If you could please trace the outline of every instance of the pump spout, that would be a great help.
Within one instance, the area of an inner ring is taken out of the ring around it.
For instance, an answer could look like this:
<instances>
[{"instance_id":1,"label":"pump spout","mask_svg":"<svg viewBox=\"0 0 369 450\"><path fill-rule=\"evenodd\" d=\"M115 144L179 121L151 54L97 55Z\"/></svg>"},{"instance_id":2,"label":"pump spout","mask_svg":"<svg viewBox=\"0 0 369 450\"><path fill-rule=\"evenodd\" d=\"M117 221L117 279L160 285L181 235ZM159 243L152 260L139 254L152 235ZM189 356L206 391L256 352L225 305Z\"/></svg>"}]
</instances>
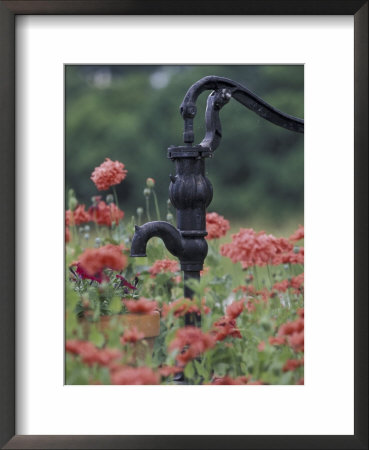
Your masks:
<instances>
[{"instance_id":1,"label":"pump spout","mask_svg":"<svg viewBox=\"0 0 369 450\"><path fill-rule=\"evenodd\" d=\"M152 221L154 222L149 222L141 226L135 226L135 232L131 246L131 257L146 257L146 252L147 242L153 237L158 237L162 239L166 247L171 254L179 258L183 252L183 239L180 232L175 227L169 223L164 221Z\"/></svg>"}]
</instances>

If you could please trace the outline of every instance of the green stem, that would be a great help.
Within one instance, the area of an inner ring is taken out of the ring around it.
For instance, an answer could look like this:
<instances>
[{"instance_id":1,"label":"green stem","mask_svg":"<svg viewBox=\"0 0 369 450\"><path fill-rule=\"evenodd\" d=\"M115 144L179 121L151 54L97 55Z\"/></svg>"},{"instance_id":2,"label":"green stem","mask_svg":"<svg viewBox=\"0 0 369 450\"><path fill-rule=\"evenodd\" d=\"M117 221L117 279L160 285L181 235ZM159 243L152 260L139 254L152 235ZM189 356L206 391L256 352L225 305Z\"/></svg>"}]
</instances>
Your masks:
<instances>
[{"instance_id":1,"label":"green stem","mask_svg":"<svg viewBox=\"0 0 369 450\"><path fill-rule=\"evenodd\" d=\"M271 274L269 265L267 263L267 270L269 278L270 284L270 288L272 288L273 284L273 280Z\"/></svg>"},{"instance_id":2,"label":"green stem","mask_svg":"<svg viewBox=\"0 0 369 450\"><path fill-rule=\"evenodd\" d=\"M119 207L119 206L117 194L115 186L112 186L113 196L114 194L115 203L117 207L118 209Z\"/></svg>"},{"instance_id":3,"label":"green stem","mask_svg":"<svg viewBox=\"0 0 369 450\"><path fill-rule=\"evenodd\" d=\"M157 220L160 221L160 214L157 198L156 194L153 188L151 189L153 194L155 207L156 210Z\"/></svg>"},{"instance_id":4,"label":"green stem","mask_svg":"<svg viewBox=\"0 0 369 450\"><path fill-rule=\"evenodd\" d=\"M260 290L260 285L257 272L257 267L255 264L254 269L255 274L255 278L257 285L257 290Z\"/></svg>"},{"instance_id":5,"label":"green stem","mask_svg":"<svg viewBox=\"0 0 369 450\"><path fill-rule=\"evenodd\" d=\"M149 209L149 196L145 196L146 204L146 214L148 221L152 221L151 220Z\"/></svg>"}]
</instances>

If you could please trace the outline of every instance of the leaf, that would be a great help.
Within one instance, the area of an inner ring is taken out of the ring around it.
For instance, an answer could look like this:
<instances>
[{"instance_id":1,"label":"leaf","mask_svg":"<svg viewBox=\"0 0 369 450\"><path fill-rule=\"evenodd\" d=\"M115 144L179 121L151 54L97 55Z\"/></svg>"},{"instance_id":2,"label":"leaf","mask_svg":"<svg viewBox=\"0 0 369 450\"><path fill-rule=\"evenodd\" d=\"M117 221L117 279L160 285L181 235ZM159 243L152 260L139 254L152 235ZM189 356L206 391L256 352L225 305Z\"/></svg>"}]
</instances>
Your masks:
<instances>
[{"instance_id":1,"label":"leaf","mask_svg":"<svg viewBox=\"0 0 369 450\"><path fill-rule=\"evenodd\" d=\"M217 363L214 367L214 371L217 376L224 376L227 374L227 370L229 366L228 364L224 363Z\"/></svg>"},{"instance_id":2,"label":"leaf","mask_svg":"<svg viewBox=\"0 0 369 450\"><path fill-rule=\"evenodd\" d=\"M98 331L97 327L95 325L91 325L89 336L89 341L91 342L97 347L101 348L105 341L104 335Z\"/></svg>"},{"instance_id":3,"label":"leaf","mask_svg":"<svg viewBox=\"0 0 369 450\"><path fill-rule=\"evenodd\" d=\"M122 307L122 303L120 297L116 296L115 296L111 299L109 307L110 310L113 314L117 314L121 311Z\"/></svg>"},{"instance_id":4,"label":"leaf","mask_svg":"<svg viewBox=\"0 0 369 450\"><path fill-rule=\"evenodd\" d=\"M194 367L192 362L189 362L186 366L184 372L185 378L189 379L193 379L195 372Z\"/></svg>"}]
</instances>

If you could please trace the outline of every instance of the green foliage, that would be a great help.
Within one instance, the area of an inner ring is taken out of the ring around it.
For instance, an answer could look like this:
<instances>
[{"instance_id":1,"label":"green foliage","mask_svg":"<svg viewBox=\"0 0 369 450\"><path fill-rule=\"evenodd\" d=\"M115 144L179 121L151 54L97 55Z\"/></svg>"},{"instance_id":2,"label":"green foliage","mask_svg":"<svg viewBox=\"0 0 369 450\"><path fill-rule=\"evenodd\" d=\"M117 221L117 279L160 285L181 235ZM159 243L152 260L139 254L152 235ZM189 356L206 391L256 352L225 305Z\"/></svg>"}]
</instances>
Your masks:
<instances>
[{"instance_id":1,"label":"green foliage","mask_svg":"<svg viewBox=\"0 0 369 450\"><path fill-rule=\"evenodd\" d=\"M201 312L201 331L206 336L215 336L217 323L222 322L227 314L227 306L242 300L244 309L234 322L234 333L229 333L195 357L191 357L182 369L187 383L196 385L214 383L218 379L245 380L249 383L278 384L296 384L304 375L303 363L292 370L285 368L289 360L302 361L303 351L293 348L286 339L282 344L269 343L276 335L283 324L297 320L299 310L304 307L303 288L290 287L278 291L273 284L286 280L292 280L303 272L303 267L299 263L280 266L252 267L244 271L239 263L233 263L219 252L220 243L230 238L226 237L221 240L210 240L208 256L205 261L206 270L199 281L190 278L185 284L193 291L194 296L190 303ZM116 272L105 268L103 282L84 279L68 269L66 284L66 341L89 342L98 352L107 349L118 349L122 352L119 360L114 363L124 367L148 367L157 372L164 367L174 367L181 354L181 348L172 348L172 343L178 336L177 332L185 326L184 318L186 301L183 297L183 281L178 280L180 272L163 272L152 276L149 270L158 259L170 259L171 257L159 239L151 239L148 248L148 258L128 258L128 265L121 273L129 283L133 283L133 277L138 276L137 290L125 288L116 278ZM122 342L121 338L128 329L119 319L121 314L126 312L121 299L137 299L142 297L156 301L161 312L160 331L151 349L145 341L140 342L138 351L134 344ZM66 359L66 384L89 384L94 383L111 384L110 364L91 363L91 354L85 362L83 352L78 357L68 353ZM116 237L118 242L130 242L131 236L129 227L119 226ZM67 254L77 258L82 250L72 241L67 246ZM102 330L99 326L100 316L110 316L108 328ZM161 376L162 384L176 384L171 376ZM301 240L295 250L301 247ZM69 267L70 259L67 255L67 262Z\"/></svg>"}]
</instances>

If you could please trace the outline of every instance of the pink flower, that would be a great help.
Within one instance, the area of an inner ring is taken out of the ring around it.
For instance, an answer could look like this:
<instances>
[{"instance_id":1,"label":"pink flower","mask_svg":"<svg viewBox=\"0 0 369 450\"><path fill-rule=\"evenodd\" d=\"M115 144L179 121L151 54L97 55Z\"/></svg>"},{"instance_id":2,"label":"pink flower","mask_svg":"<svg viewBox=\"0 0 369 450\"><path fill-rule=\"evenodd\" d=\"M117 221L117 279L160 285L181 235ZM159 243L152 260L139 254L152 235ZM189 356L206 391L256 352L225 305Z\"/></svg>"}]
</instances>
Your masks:
<instances>
[{"instance_id":1,"label":"pink flower","mask_svg":"<svg viewBox=\"0 0 369 450\"><path fill-rule=\"evenodd\" d=\"M287 280L283 280L283 281L275 283L272 288L272 289L276 290L280 292L286 292L289 286L289 281Z\"/></svg>"},{"instance_id":2,"label":"pink flower","mask_svg":"<svg viewBox=\"0 0 369 450\"><path fill-rule=\"evenodd\" d=\"M151 278L153 278L160 273L171 272L178 272L179 270L179 266L177 262L177 261L172 260L168 259L165 259L161 260L157 260L149 270Z\"/></svg>"},{"instance_id":3,"label":"pink flower","mask_svg":"<svg viewBox=\"0 0 369 450\"><path fill-rule=\"evenodd\" d=\"M111 226L114 222L117 226L119 222L124 216L124 212L119 209L114 203L108 205L104 201L100 201L95 205L91 206L88 211L89 215L91 221L95 222L99 225Z\"/></svg>"},{"instance_id":4,"label":"pink flower","mask_svg":"<svg viewBox=\"0 0 369 450\"><path fill-rule=\"evenodd\" d=\"M80 356L82 361L86 364L90 366L96 364L103 366L110 366L111 363L122 357L122 353L117 349L99 349L92 344L91 342L87 341L71 340L67 340L66 345L66 351L69 353Z\"/></svg>"},{"instance_id":5,"label":"pink flower","mask_svg":"<svg viewBox=\"0 0 369 450\"><path fill-rule=\"evenodd\" d=\"M158 308L157 302L155 301L151 301L143 297L138 300L128 300L124 301L124 303L128 311L132 313L145 314L153 314Z\"/></svg>"},{"instance_id":6,"label":"pink flower","mask_svg":"<svg viewBox=\"0 0 369 450\"><path fill-rule=\"evenodd\" d=\"M304 350L304 331L299 332L295 333L288 337L288 342L291 347L297 352L303 352Z\"/></svg>"},{"instance_id":7,"label":"pink flower","mask_svg":"<svg viewBox=\"0 0 369 450\"><path fill-rule=\"evenodd\" d=\"M299 264L303 265L304 263L304 248L300 247L297 252L293 251L289 251L285 253L279 254L274 257L272 263L273 265L286 264L290 263L291 264Z\"/></svg>"},{"instance_id":8,"label":"pink flower","mask_svg":"<svg viewBox=\"0 0 369 450\"><path fill-rule=\"evenodd\" d=\"M145 337L144 333L138 331L137 327L133 327L125 331L123 335L119 341L123 344L130 343L134 343L144 338Z\"/></svg>"},{"instance_id":9,"label":"pink flower","mask_svg":"<svg viewBox=\"0 0 369 450\"><path fill-rule=\"evenodd\" d=\"M205 297L201 303L201 307L198 306L195 301L187 298L181 298L177 300L168 305L164 304L162 310L162 317L166 317L169 313L173 313L174 317L180 317L185 315L189 313L195 313L200 315L202 312L206 314L210 312L210 308L207 307L205 303Z\"/></svg>"},{"instance_id":10,"label":"pink flower","mask_svg":"<svg viewBox=\"0 0 369 450\"><path fill-rule=\"evenodd\" d=\"M212 333L214 336L216 341L222 341L228 337L238 338L242 338L240 331L237 327L236 320L225 316L220 319L213 324L213 328Z\"/></svg>"},{"instance_id":11,"label":"pink flower","mask_svg":"<svg viewBox=\"0 0 369 450\"><path fill-rule=\"evenodd\" d=\"M227 232L230 228L230 224L228 220L224 219L224 217L217 214L218 213L212 212L214 213L206 213L206 229L208 233L205 239L209 240L219 238L226 235Z\"/></svg>"},{"instance_id":12,"label":"pink flower","mask_svg":"<svg viewBox=\"0 0 369 450\"><path fill-rule=\"evenodd\" d=\"M271 345L282 345L286 343L286 339L283 337L272 337L272 336L268 338L270 346Z\"/></svg>"},{"instance_id":13,"label":"pink flower","mask_svg":"<svg viewBox=\"0 0 369 450\"><path fill-rule=\"evenodd\" d=\"M229 305L226 309L226 316L230 318L231 319L235 319L241 314L244 309L244 301L242 298L241 300L233 302L233 303Z\"/></svg>"},{"instance_id":14,"label":"pink flower","mask_svg":"<svg viewBox=\"0 0 369 450\"><path fill-rule=\"evenodd\" d=\"M118 271L123 270L127 264L127 257L123 254L120 246L109 244L96 249L86 249L79 258L79 267L90 277L94 277L98 278L101 277L102 271L107 268Z\"/></svg>"},{"instance_id":15,"label":"pink flower","mask_svg":"<svg viewBox=\"0 0 369 450\"><path fill-rule=\"evenodd\" d=\"M304 273L302 273L294 278L293 276L290 283L293 288L297 289L301 288L304 282Z\"/></svg>"},{"instance_id":16,"label":"pink flower","mask_svg":"<svg viewBox=\"0 0 369 450\"><path fill-rule=\"evenodd\" d=\"M76 224L77 226L90 221L90 219L89 215L87 211L85 211L85 205L78 205L74 212L73 213L75 226Z\"/></svg>"},{"instance_id":17,"label":"pink flower","mask_svg":"<svg viewBox=\"0 0 369 450\"><path fill-rule=\"evenodd\" d=\"M178 362L185 364L194 359L205 351L214 347L216 341L213 335L204 333L198 328L192 326L188 326L177 330L175 339L171 343L169 347L170 350L178 349L182 352L177 355Z\"/></svg>"},{"instance_id":18,"label":"pink flower","mask_svg":"<svg viewBox=\"0 0 369 450\"><path fill-rule=\"evenodd\" d=\"M304 365L304 358L300 359L291 359L287 360L287 361L283 367L283 372L292 371L296 370L299 367Z\"/></svg>"},{"instance_id":19,"label":"pink flower","mask_svg":"<svg viewBox=\"0 0 369 450\"><path fill-rule=\"evenodd\" d=\"M303 309L298 311L298 313L301 316L296 320L291 322L287 322L281 325L278 331L278 337L287 337L288 344L297 352L304 352L304 324Z\"/></svg>"},{"instance_id":20,"label":"pink flower","mask_svg":"<svg viewBox=\"0 0 369 450\"><path fill-rule=\"evenodd\" d=\"M91 176L91 179L95 184L98 190L108 190L111 186L119 184L123 180L125 179L127 172L124 168L124 164L117 161L114 162L107 157L104 162L99 166L95 168Z\"/></svg>"},{"instance_id":21,"label":"pink flower","mask_svg":"<svg viewBox=\"0 0 369 450\"><path fill-rule=\"evenodd\" d=\"M223 256L227 256L234 262L241 262L242 267L245 269L251 266L264 266L272 263L275 257L288 251L292 251L293 245L283 238L277 238L272 235L267 235L263 230L257 233L252 229L240 229L239 233L232 235L232 242L221 246L220 252Z\"/></svg>"},{"instance_id":22,"label":"pink flower","mask_svg":"<svg viewBox=\"0 0 369 450\"><path fill-rule=\"evenodd\" d=\"M299 225L298 229L289 237L289 240L293 242L296 242L302 239L304 239L304 226L300 225Z\"/></svg>"}]
</instances>

